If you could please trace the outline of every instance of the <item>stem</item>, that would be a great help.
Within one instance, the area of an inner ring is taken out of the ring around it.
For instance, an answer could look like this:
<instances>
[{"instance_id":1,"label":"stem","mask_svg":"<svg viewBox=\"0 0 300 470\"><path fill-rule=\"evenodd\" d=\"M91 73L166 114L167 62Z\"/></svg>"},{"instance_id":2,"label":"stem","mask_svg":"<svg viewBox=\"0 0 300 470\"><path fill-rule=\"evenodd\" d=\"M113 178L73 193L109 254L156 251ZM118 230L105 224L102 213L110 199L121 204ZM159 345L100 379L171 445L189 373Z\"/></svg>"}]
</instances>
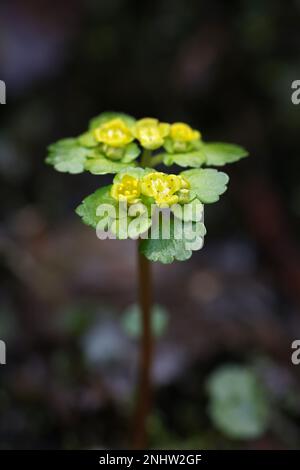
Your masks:
<instances>
[{"instance_id":1,"label":"stem","mask_svg":"<svg viewBox=\"0 0 300 470\"><path fill-rule=\"evenodd\" d=\"M156 155L151 158L151 162L150 166L153 168L163 162L163 159L165 154L161 153Z\"/></svg>"},{"instance_id":2,"label":"stem","mask_svg":"<svg viewBox=\"0 0 300 470\"><path fill-rule=\"evenodd\" d=\"M150 412L151 394L151 370L152 360L153 342L151 324L151 266L148 260L138 251L138 268L139 290L139 296L140 308L142 319L142 333L141 342L140 361L139 378L137 404L134 422L133 449L145 449L147 446L147 420ZM141 240L138 241L140 245Z\"/></svg>"},{"instance_id":3,"label":"stem","mask_svg":"<svg viewBox=\"0 0 300 470\"><path fill-rule=\"evenodd\" d=\"M144 150L141 159L141 167L146 168L151 166L151 150L145 149Z\"/></svg>"}]
</instances>

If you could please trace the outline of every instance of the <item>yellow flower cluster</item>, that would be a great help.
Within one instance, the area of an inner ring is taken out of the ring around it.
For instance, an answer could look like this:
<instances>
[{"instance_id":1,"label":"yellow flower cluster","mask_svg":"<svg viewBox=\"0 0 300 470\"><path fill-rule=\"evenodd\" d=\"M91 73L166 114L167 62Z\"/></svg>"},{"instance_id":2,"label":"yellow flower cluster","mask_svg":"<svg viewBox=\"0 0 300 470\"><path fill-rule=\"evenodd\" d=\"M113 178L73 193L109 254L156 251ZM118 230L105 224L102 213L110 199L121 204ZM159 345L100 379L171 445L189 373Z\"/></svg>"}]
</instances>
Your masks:
<instances>
[{"instance_id":1,"label":"yellow flower cluster","mask_svg":"<svg viewBox=\"0 0 300 470\"><path fill-rule=\"evenodd\" d=\"M121 118L117 118L103 124L94 130L94 136L97 142L105 144L109 146L118 148L126 146L135 139L137 139L143 147L150 150L154 150L162 146L166 137L171 138L174 142L183 143L187 143L201 138L200 132L194 130L187 124L178 122L178 123L171 124L160 122L156 119L152 118L144 118L137 121L134 125L128 126Z\"/></svg>"},{"instance_id":2,"label":"yellow flower cluster","mask_svg":"<svg viewBox=\"0 0 300 470\"><path fill-rule=\"evenodd\" d=\"M94 134L95 138L98 142L103 143L112 147L123 147L125 146L134 140L134 136L131 134L130 130L121 118L117 118L112 120L105 123L98 128L95 129Z\"/></svg>"},{"instance_id":3,"label":"yellow flower cluster","mask_svg":"<svg viewBox=\"0 0 300 470\"><path fill-rule=\"evenodd\" d=\"M170 132L170 135L173 140L179 142L190 142L196 140L198 140L201 136L200 132L196 130L194 130L188 125L184 123L179 122L177 123L172 124Z\"/></svg>"},{"instance_id":4,"label":"yellow flower cluster","mask_svg":"<svg viewBox=\"0 0 300 470\"><path fill-rule=\"evenodd\" d=\"M140 184L138 179L130 175L124 175L119 183L113 183L111 190L111 196L115 199L119 201L126 201L129 203L134 203L138 202L140 194Z\"/></svg>"},{"instance_id":5,"label":"yellow flower cluster","mask_svg":"<svg viewBox=\"0 0 300 470\"><path fill-rule=\"evenodd\" d=\"M160 123L157 119L151 118L145 118L138 121L135 125L132 130L133 135L137 138L143 147L150 150L154 150L162 146L164 142L164 138L169 134L170 129L170 125L166 123Z\"/></svg>"},{"instance_id":6,"label":"yellow flower cluster","mask_svg":"<svg viewBox=\"0 0 300 470\"><path fill-rule=\"evenodd\" d=\"M189 201L189 190L190 184L183 176L170 174L165 174L161 172L151 172L142 177L140 180L130 175L124 175L120 182L114 183L111 189L111 196L115 199L121 201L125 200L130 204L138 202L140 194L154 199L156 204L160 207L168 207L177 203L185 203Z\"/></svg>"}]
</instances>

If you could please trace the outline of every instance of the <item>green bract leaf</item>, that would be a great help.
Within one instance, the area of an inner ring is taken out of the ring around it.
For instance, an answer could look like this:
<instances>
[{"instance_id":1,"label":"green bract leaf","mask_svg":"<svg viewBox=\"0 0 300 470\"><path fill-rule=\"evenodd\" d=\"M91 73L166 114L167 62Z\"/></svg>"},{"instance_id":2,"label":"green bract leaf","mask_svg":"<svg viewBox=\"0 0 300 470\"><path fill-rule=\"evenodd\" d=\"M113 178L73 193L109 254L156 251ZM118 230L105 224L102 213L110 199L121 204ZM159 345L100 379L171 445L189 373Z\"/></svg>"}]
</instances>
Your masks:
<instances>
[{"instance_id":1,"label":"green bract leaf","mask_svg":"<svg viewBox=\"0 0 300 470\"><path fill-rule=\"evenodd\" d=\"M148 231L148 230L151 226L152 220L151 222L151 218L148 218L146 214L133 218L131 218L130 223L128 227L128 235L132 240L137 239L143 234Z\"/></svg>"},{"instance_id":2,"label":"green bract leaf","mask_svg":"<svg viewBox=\"0 0 300 470\"><path fill-rule=\"evenodd\" d=\"M119 239L125 239L129 238L133 240L137 239L141 235L146 232L150 228L151 224L151 219L147 217L147 213L134 218L130 217L119 219L112 220L109 226L110 231Z\"/></svg>"},{"instance_id":3,"label":"green bract leaf","mask_svg":"<svg viewBox=\"0 0 300 470\"><path fill-rule=\"evenodd\" d=\"M129 163L136 159L140 154L141 153L141 149L139 147L136 143L133 142L126 146L124 157L123 155L122 162L125 163Z\"/></svg>"},{"instance_id":4,"label":"green bract leaf","mask_svg":"<svg viewBox=\"0 0 300 470\"><path fill-rule=\"evenodd\" d=\"M87 162L86 160L85 168L93 174L97 175L110 174L114 174L119 172L123 169L128 167L128 163L123 163L119 161L113 161L108 159L103 156L104 157L99 157L91 159L90 158ZM131 164L134 165L134 163Z\"/></svg>"},{"instance_id":5,"label":"green bract leaf","mask_svg":"<svg viewBox=\"0 0 300 470\"><path fill-rule=\"evenodd\" d=\"M147 168L134 167L130 166L129 168L128 164L125 168L121 169L114 178L113 182L116 183L121 181L123 176L125 175L129 175L133 177L138 179L142 178L145 174L149 173L153 173L155 170Z\"/></svg>"},{"instance_id":6,"label":"green bract leaf","mask_svg":"<svg viewBox=\"0 0 300 470\"><path fill-rule=\"evenodd\" d=\"M203 216L204 207L202 203L196 198L194 200L186 204L181 205L177 204L173 205L171 209L174 215L181 220L183 220L187 222L194 222L201 221Z\"/></svg>"},{"instance_id":7,"label":"green bract leaf","mask_svg":"<svg viewBox=\"0 0 300 470\"><path fill-rule=\"evenodd\" d=\"M204 164L206 160L206 156L202 149L193 152L173 154L164 154L163 161L166 166L171 166L172 164L176 164L182 167L190 167L199 168Z\"/></svg>"},{"instance_id":8,"label":"green bract leaf","mask_svg":"<svg viewBox=\"0 0 300 470\"><path fill-rule=\"evenodd\" d=\"M97 211L98 207L102 204L107 204L111 205L115 207L117 202L110 196L111 185L100 188L92 194L84 199L80 205L76 208L76 212L82 219L84 223L95 228L102 217L97 215Z\"/></svg>"},{"instance_id":9,"label":"green bract leaf","mask_svg":"<svg viewBox=\"0 0 300 470\"><path fill-rule=\"evenodd\" d=\"M206 157L206 165L218 166L222 166L228 163L232 163L248 156L248 153L243 147L233 144L218 142L213 142L211 143L205 143L203 146L203 150Z\"/></svg>"},{"instance_id":10,"label":"green bract leaf","mask_svg":"<svg viewBox=\"0 0 300 470\"><path fill-rule=\"evenodd\" d=\"M130 222L130 218L128 217L122 217L124 218L111 220L109 224L109 230L117 239L122 240L128 239L128 226Z\"/></svg>"},{"instance_id":11,"label":"green bract leaf","mask_svg":"<svg viewBox=\"0 0 300 470\"><path fill-rule=\"evenodd\" d=\"M59 151L67 150L75 147L78 146L77 138L67 138L59 140L49 146L48 147L48 151L51 152L55 153Z\"/></svg>"},{"instance_id":12,"label":"green bract leaf","mask_svg":"<svg viewBox=\"0 0 300 470\"><path fill-rule=\"evenodd\" d=\"M142 241L140 246L140 250L143 255L150 260L156 262L160 262L164 264L169 264L176 260L181 261L189 259L192 255L192 251L196 251L202 248L203 244L203 238L205 234L205 229L204 224L197 222L198 223L187 222L183 225L174 223L174 218L170 217L170 238L163 238L161 223L159 229L159 238L157 239L153 238L150 230L149 238Z\"/></svg>"},{"instance_id":13,"label":"green bract leaf","mask_svg":"<svg viewBox=\"0 0 300 470\"><path fill-rule=\"evenodd\" d=\"M119 239L126 239L128 238L135 239L148 230L152 222L144 205L140 203L133 204L128 206L124 203L117 201L110 196L111 185L99 189L95 192L83 200L83 202L77 207L76 212L82 219L84 223L94 228L99 230L99 232L103 231L110 232Z\"/></svg>"},{"instance_id":14,"label":"green bract leaf","mask_svg":"<svg viewBox=\"0 0 300 470\"><path fill-rule=\"evenodd\" d=\"M219 200L219 196L226 191L229 178L227 174L218 171L214 169L191 169L193 170L188 170L181 173L188 180L190 184L190 191L191 195L197 197L201 202L206 203L211 203L215 202Z\"/></svg>"},{"instance_id":15,"label":"green bract leaf","mask_svg":"<svg viewBox=\"0 0 300 470\"><path fill-rule=\"evenodd\" d=\"M67 172L72 174L76 174L84 172L86 159L91 155L91 151L88 149L79 145L77 139L71 138L61 140L49 146L49 153L46 159L46 163L53 165L56 170L60 172Z\"/></svg>"},{"instance_id":16,"label":"green bract leaf","mask_svg":"<svg viewBox=\"0 0 300 470\"><path fill-rule=\"evenodd\" d=\"M112 112L105 112L91 119L89 123L89 129L92 130L111 120L118 118L122 119L129 127L133 125L134 125L136 120L131 116L124 113Z\"/></svg>"},{"instance_id":17,"label":"green bract leaf","mask_svg":"<svg viewBox=\"0 0 300 470\"><path fill-rule=\"evenodd\" d=\"M87 132L78 137L78 143L83 146L86 147L90 148L97 147L99 144L96 140L94 136L93 132Z\"/></svg>"}]
</instances>

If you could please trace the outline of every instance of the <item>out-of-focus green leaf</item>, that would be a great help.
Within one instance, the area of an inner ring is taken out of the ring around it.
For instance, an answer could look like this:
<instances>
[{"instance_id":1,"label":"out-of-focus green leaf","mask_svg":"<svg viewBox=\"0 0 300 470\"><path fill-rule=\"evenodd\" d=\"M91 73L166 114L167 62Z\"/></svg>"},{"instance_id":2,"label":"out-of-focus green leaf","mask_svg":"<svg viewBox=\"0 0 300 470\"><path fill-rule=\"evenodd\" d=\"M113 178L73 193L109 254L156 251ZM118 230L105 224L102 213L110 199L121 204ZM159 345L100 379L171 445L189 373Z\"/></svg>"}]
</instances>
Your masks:
<instances>
[{"instance_id":1,"label":"out-of-focus green leaf","mask_svg":"<svg viewBox=\"0 0 300 470\"><path fill-rule=\"evenodd\" d=\"M206 156L202 149L200 149L195 151L186 153L168 154L167 152L163 157L163 161L166 166L170 166L176 164L181 167L188 167L199 168L204 164L206 160Z\"/></svg>"},{"instance_id":2,"label":"out-of-focus green leaf","mask_svg":"<svg viewBox=\"0 0 300 470\"><path fill-rule=\"evenodd\" d=\"M257 438L265 432L269 424L270 410L270 406L264 389L250 368L234 365L229 365L221 368L214 372L207 381L207 389L210 397L209 412L211 418L217 428L232 438L239 439L244 439Z\"/></svg>"},{"instance_id":3,"label":"out-of-focus green leaf","mask_svg":"<svg viewBox=\"0 0 300 470\"><path fill-rule=\"evenodd\" d=\"M119 161L113 161L108 159L103 156L103 157L92 158L86 161L85 168L90 172L93 174L97 175L110 174L114 174L119 172L123 169L128 167L128 163L123 163ZM131 165L135 165L134 161L133 163L132 161Z\"/></svg>"},{"instance_id":4,"label":"out-of-focus green leaf","mask_svg":"<svg viewBox=\"0 0 300 470\"><path fill-rule=\"evenodd\" d=\"M95 314L94 309L91 305L85 304L80 305L76 304L67 307L67 309L61 312L57 318L56 316L55 324L63 333L74 336L79 336L83 334L87 329L93 323L95 319Z\"/></svg>"},{"instance_id":5,"label":"out-of-focus green leaf","mask_svg":"<svg viewBox=\"0 0 300 470\"><path fill-rule=\"evenodd\" d=\"M216 142L212 142L203 144L203 152L206 157L206 165L211 166L222 166L228 163L232 163L237 161L248 156L248 152L242 147L238 145L228 143Z\"/></svg>"},{"instance_id":6,"label":"out-of-focus green leaf","mask_svg":"<svg viewBox=\"0 0 300 470\"><path fill-rule=\"evenodd\" d=\"M56 170L60 172L67 172L73 174L77 174L83 172L85 168L85 163L87 159L91 154L91 150L87 148L83 147L79 145L77 139L71 138L61 140L51 145L50 145L48 149L49 153L46 159L46 163L53 165Z\"/></svg>"},{"instance_id":7,"label":"out-of-focus green leaf","mask_svg":"<svg viewBox=\"0 0 300 470\"><path fill-rule=\"evenodd\" d=\"M124 157L123 155L122 162L125 163L129 163L136 159L140 154L141 153L141 149L139 147L136 143L133 142L126 146Z\"/></svg>"},{"instance_id":8,"label":"out-of-focus green leaf","mask_svg":"<svg viewBox=\"0 0 300 470\"><path fill-rule=\"evenodd\" d=\"M128 307L125 311L122 317L121 322L123 328L128 335L134 338L139 338L141 334L142 329L141 324L141 314L139 306L137 304L133 304ZM151 314L152 330L153 334L157 337L162 336L165 332L168 324L169 318L168 311L167 313L166 309L159 305L154 305Z\"/></svg>"},{"instance_id":9,"label":"out-of-focus green leaf","mask_svg":"<svg viewBox=\"0 0 300 470\"><path fill-rule=\"evenodd\" d=\"M86 147L90 148L97 147L99 144L96 140L94 136L93 132L85 132L85 133L78 137L78 143L83 146Z\"/></svg>"}]
</instances>

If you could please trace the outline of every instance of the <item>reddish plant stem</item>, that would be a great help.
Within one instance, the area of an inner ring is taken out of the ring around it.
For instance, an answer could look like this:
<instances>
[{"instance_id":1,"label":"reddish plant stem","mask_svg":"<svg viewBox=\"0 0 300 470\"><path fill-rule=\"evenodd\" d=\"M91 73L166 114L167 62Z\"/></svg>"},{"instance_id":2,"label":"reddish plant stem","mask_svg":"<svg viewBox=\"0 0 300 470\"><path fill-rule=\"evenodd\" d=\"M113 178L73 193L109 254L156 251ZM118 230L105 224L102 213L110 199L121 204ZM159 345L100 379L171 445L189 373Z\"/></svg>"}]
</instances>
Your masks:
<instances>
[{"instance_id":1,"label":"reddish plant stem","mask_svg":"<svg viewBox=\"0 0 300 470\"><path fill-rule=\"evenodd\" d=\"M151 327L151 313L152 301L151 294L152 290L151 275L151 266L149 261L138 251L138 271L139 293L139 299L141 318L142 328L140 358L137 403L134 420L133 445L133 449L143 449L147 448L147 422L150 411L151 401L151 369L152 363L153 341Z\"/></svg>"}]
</instances>

